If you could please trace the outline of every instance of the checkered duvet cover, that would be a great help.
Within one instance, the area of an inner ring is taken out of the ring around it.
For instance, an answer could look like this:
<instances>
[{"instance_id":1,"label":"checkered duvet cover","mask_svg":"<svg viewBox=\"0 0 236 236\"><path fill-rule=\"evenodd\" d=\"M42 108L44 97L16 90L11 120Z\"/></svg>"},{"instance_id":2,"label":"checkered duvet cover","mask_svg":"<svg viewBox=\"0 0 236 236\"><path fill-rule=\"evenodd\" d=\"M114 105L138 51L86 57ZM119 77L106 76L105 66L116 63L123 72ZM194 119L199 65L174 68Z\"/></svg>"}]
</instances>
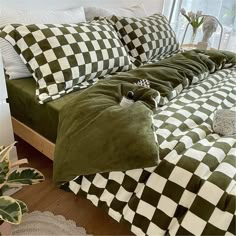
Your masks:
<instances>
[{"instance_id":1,"label":"checkered duvet cover","mask_svg":"<svg viewBox=\"0 0 236 236\"><path fill-rule=\"evenodd\" d=\"M236 109L235 105L236 97L236 67L217 71L199 84L191 86L170 102L156 111L154 118L154 124L160 147L160 156L162 160L158 166L149 168L131 170L123 172L111 172L78 177L69 183L69 188L76 194L83 195L95 205L106 210L110 216L119 222L124 222L129 225L132 232L137 235L235 235L236 166L236 141L235 136L220 136L212 131L212 122L215 110L222 108Z\"/></svg>"}]
</instances>

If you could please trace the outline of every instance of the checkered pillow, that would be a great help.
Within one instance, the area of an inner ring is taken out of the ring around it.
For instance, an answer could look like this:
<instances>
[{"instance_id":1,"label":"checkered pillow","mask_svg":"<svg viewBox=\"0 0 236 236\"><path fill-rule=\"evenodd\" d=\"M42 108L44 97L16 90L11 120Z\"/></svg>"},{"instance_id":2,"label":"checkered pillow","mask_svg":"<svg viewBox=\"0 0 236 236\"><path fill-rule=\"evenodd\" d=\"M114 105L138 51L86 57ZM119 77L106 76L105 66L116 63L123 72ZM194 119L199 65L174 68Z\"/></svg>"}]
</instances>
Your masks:
<instances>
[{"instance_id":1,"label":"checkered pillow","mask_svg":"<svg viewBox=\"0 0 236 236\"><path fill-rule=\"evenodd\" d=\"M104 22L94 22L92 23L66 24L50 24L24 25L20 24L14 25L8 25L3 28L0 37L9 41L20 55L24 62L32 73L37 82L37 87L36 94L41 104L56 99L67 93L79 88L79 84L85 81L89 83L98 77L115 72L129 70L132 66L129 56L127 52L112 26Z\"/></svg>"},{"instance_id":2,"label":"checkered pillow","mask_svg":"<svg viewBox=\"0 0 236 236\"><path fill-rule=\"evenodd\" d=\"M176 38L176 36L165 16L158 14L153 15L148 17L142 18L134 18L111 16L113 17L107 20L111 22L117 31L118 35L125 46L130 55L140 61L144 63L153 60L157 60L171 54L176 53L179 49L179 44Z\"/></svg>"}]
</instances>

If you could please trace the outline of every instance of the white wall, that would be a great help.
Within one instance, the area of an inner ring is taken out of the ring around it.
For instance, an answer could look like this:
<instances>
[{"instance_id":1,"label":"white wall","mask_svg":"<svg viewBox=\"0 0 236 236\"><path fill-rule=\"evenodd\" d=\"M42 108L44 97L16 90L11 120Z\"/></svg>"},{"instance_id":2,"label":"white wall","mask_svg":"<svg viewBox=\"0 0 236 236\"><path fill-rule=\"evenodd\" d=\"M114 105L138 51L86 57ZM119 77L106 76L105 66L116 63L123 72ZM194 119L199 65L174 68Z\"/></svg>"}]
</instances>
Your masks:
<instances>
[{"instance_id":1,"label":"white wall","mask_svg":"<svg viewBox=\"0 0 236 236\"><path fill-rule=\"evenodd\" d=\"M152 14L158 12L162 12L162 9L164 0L0 0L0 7L14 8L21 9L63 9L76 7L81 6L91 6L114 7L129 6L131 5L143 3L148 14Z\"/></svg>"},{"instance_id":2,"label":"white wall","mask_svg":"<svg viewBox=\"0 0 236 236\"><path fill-rule=\"evenodd\" d=\"M7 93L5 81L5 77L3 69L1 51L0 54L0 146L5 146L9 145L14 142L13 130L12 128L11 117L10 112L9 105L10 104L6 103L7 96L8 98ZM14 148L10 155L11 161L13 161L17 160L17 158L16 149Z\"/></svg>"}]
</instances>

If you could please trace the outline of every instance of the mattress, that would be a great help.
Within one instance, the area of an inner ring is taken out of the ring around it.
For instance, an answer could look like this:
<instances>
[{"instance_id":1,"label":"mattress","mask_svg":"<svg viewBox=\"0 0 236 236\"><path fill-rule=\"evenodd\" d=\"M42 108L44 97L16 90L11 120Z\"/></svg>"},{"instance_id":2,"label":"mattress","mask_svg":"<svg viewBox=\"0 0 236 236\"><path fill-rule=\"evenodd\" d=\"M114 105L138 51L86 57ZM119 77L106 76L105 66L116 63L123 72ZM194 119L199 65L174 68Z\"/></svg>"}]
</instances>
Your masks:
<instances>
[{"instance_id":1,"label":"mattress","mask_svg":"<svg viewBox=\"0 0 236 236\"><path fill-rule=\"evenodd\" d=\"M11 112L12 116L24 124L43 136L52 142L55 143L57 135L57 129L59 117L59 113L66 103L78 94L79 92L75 92L56 100L46 104L40 105L36 99L35 94L35 90L36 84L34 78L23 78L16 80L7 80L7 87Z\"/></svg>"}]
</instances>

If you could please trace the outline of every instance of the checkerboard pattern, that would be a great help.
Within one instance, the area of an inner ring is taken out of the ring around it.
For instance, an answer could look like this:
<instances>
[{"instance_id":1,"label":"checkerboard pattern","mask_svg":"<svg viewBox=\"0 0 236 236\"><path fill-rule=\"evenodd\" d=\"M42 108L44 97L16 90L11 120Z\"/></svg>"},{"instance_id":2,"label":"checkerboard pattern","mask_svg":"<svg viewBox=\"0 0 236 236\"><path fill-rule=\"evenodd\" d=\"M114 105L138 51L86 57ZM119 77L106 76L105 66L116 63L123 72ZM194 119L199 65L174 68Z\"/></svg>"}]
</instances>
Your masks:
<instances>
[{"instance_id":1,"label":"checkerboard pattern","mask_svg":"<svg viewBox=\"0 0 236 236\"><path fill-rule=\"evenodd\" d=\"M136 18L120 17L114 16L108 20L114 26L117 31L117 33L130 55L143 63L147 63L149 61L156 60L172 54L179 50L179 44L176 38L176 36L169 23L167 19L163 15L159 14L155 14L149 17L141 18Z\"/></svg>"},{"instance_id":2,"label":"checkerboard pattern","mask_svg":"<svg viewBox=\"0 0 236 236\"><path fill-rule=\"evenodd\" d=\"M94 22L92 23L66 24L62 25L58 24L50 24L46 25L42 24L34 25L9 25L3 28L0 34L1 37L9 41L20 55L22 59L32 73L37 82L37 89L36 94L40 102L43 103L56 99L67 93L77 90L82 82L93 83L100 77L116 72L129 70L132 66L130 58L112 26L104 22Z\"/></svg>"},{"instance_id":3,"label":"checkerboard pattern","mask_svg":"<svg viewBox=\"0 0 236 236\"><path fill-rule=\"evenodd\" d=\"M118 172L101 173L93 175L78 177L68 183L70 189L76 194L84 195L96 206L101 207L107 211L109 215L119 222L125 222L136 235L215 235L235 235L236 169L235 157L236 149L236 139L232 136L222 137L212 131L211 126L215 109L236 109L235 105L236 97L236 68L220 70L209 76L199 84L192 85L177 97L166 105L158 109L154 117L154 124L160 148L161 163L155 167Z\"/></svg>"}]
</instances>

